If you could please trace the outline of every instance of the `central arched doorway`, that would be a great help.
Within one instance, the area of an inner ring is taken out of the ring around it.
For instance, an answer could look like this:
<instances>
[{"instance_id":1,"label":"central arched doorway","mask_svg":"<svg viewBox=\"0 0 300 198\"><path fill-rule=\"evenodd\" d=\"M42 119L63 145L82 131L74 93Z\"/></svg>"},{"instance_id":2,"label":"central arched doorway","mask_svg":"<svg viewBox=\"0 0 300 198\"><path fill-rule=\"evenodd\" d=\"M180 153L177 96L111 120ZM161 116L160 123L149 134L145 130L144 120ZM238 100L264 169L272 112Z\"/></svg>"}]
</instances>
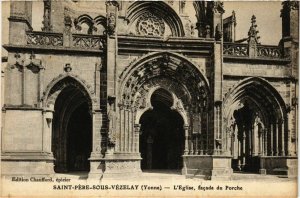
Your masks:
<instances>
[{"instance_id":1,"label":"central arched doorway","mask_svg":"<svg viewBox=\"0 0 300 198\"><path fill-rule=\"evenodd\" d=\"M163 89L158 89L152 94L151 98L151 102L153 109L145 112L142 116L140 120L141 128L140 146L141 158L142 156L141 166L142 170L165 169L173 170L177 170L181 169L183 165L182 160L182 156L184 149L184 141L183 120L179 113L171 109L173 103L173 99L171 94L167 91Z\"/></svg>"},{"instance_id":2,"label":"central arched doorway","mask_svg":"<svg viewBox=\"0 0 300 198\"><path fill-rule=\"evenodd\" d=\"M54 166L55 172L59 172L90 171L90 164L88 159L92 150L92 118L90 112L90 104L88 96L85 92L84 88L75 80L71 78L65 78L56 84L50 93L54 96L56 95L55 99L52 132L52 151L55 159Z\"/></svg>"}]
</instances>

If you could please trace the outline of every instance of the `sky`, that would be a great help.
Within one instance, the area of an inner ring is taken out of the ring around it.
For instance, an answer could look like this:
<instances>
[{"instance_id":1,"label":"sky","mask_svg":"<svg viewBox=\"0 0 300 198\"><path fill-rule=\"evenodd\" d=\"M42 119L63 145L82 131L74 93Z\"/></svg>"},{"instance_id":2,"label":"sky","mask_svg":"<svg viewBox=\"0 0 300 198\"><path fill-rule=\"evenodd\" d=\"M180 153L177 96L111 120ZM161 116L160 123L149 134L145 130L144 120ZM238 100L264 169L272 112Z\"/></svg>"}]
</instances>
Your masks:
<instances>
[{"instance_id":1,"label":"sky","mask_svg":"<svg viewBox=\"0 0 300 198\"><path fill-rule=\"evenodd\" d=\"M224 4L225 13L224 14L224 18L229 17L234 9L236 14L237 26L236 25L237 40L247 37L248 31L251 24L251 18L254 14L256 17L257 28L259 32L258 35L261 37L260 42L264 44L278 45L279 41L281 38L281 30L282 24L280 15L280 11L282 7L280 1L261 1L259 2L255 1L241 2L226 1Z\"/></svg>"},{"instance_id":2,"label":"sky","mask_svg":"<svg viewBox=\"0 0 300 198\"><path fill-rule=\"evenodd\" d=\"M251 20L252 14L256 16L259 33L260 38L261 36L260 42L263 44L278 45L279 41L281 37L281 20L280 16L281 2L279 1L245 1L241 2L233 1L224 1L224 6L225 12L223 18L229 17L234 9L236 16L237 21L236 32L236 39L238 40L247 37L248 30L251 24ZM2 1L2 44L8 43L8 21L7 19L9 15L9 2ZM33 24L33 29L37 31L41 31L41 24L43 13L43 2L34 1Z\"/></svg>"}]
</instances>

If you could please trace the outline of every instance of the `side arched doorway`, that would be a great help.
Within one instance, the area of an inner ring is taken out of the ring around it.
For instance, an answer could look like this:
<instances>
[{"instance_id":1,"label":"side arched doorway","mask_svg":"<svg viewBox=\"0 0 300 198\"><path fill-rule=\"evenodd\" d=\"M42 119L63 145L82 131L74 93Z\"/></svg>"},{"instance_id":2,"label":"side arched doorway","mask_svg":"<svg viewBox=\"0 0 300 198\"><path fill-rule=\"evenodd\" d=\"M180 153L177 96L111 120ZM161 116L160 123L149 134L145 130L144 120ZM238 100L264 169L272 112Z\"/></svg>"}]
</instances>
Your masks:
<instances>
[{"instance_id":1,"label":"side arched doorway","mask_svg":"<svg viewBox=\"0 0 300 198\"><path fill-rule=\"evenodd\" d=\"M184 149L184 139L183 120L179 113L178 113L170 108L173 104L173 99L171 94L167 91L163 89L158 89L152 94L151 98L151 102L153 109L145 112L142 116L140 120L141 128L140 147L141 157L142 157L141 166L142 170L160 169L164 169L177 170L182 169L183 165L182 161L182 157Z\"/></svg>"},{"instance_id":2,"label":"side arched doorway","mask_svg":"<svg viewBox=\"0 0 300 198\"><path fill-rule=\"evenodd\" d=\"M288 133L286 112L284 103L278 92L266 80L258 78L248 78L239 83L228 96L225 102L225 106L224 115L227 119L227 127L226 131L230 134L228 140L227 144L232 156L232 166L233 170L247 172L264 173L266 168L271 172L273 167L280 166L279 164L275 165L274 159L284 158L287 154L288 139L287 134ZM268 161L266 165L264 161Z\"/></svg>"},{"instance_id":3,"label":"side arched doorway","mask_svg":"<svg viewBox=\"0 0 300 198\"><path fill-rule=\"evenodd\" d=\"M82 86L74 78L66 77L55 85L50 92L50 94L54 100L54 107L52 131L52 151L55 159L54 166L55 172L63 172L86 171L90 171L90 164L88 159L92 150L92 118L90 112L91 107L89 97Z\"/></svg>"}]
</instances>

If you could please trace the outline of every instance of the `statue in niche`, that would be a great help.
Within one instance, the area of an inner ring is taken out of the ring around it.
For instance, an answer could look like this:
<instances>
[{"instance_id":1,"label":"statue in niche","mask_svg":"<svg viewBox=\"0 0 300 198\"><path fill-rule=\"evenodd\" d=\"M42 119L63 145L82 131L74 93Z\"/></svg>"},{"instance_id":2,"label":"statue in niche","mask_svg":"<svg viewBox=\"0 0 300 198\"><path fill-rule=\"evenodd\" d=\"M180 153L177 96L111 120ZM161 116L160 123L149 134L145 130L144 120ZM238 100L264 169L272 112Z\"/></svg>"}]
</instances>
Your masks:
<instances>
[{"instance_id":1,"label":"statue in niche","mask_svg":"<svg viewBox=\"0 0 300 198\"><path fill-rule=\"evenodd\" d=\"M115 130L116 120L116 115L114 107L114 97L108 97L107 113L108 123L108 145L109 147L113 147L115 146L116 138Z\"/></svg>"},{"instance_id":2,"label":"statue in niche","mask_svg":"<svg viewBox=\"0 0 300 198\"><path fill-rule=\"evenodd\" d=\"M223 35L221 25L219 22L216 27L215 34L216 41L217 40L221 40L221 39Z\"/></svg>"},{"instance_id":3,"label":"statue in niche","mask_svg":"<svg viewBox=\"0 0 300 198\"><path fill-rule=\"evenodd\" d=\"M236 123L234 118L232 116L230 119L227 127L228 131L231 131L229 132L234 133L235 129L235 127Z\"/></svg>"},{"instance_id":4,"label":"statue in niche","mask_svg":"<svg viewBox=\"0 0 300 198\"><path fill-rule=\"evenodd\" d=\"M114 13L110 13L108 19L108 33L109 35L113 35L115 32L116 22L116 18Z\"/></svg>"},{"instance_id":5,"label":"statue in niche","mask_svg":"<svg viewBox=\"0 0 300 198\"><path fill-rule=\"evenodd\" d=\"M231 117L228 123L227 127L227 131L231 140L231 145L230 143L231 149L231 153L233 157L233 159L237 159L238 157L238 144L237 146L238 142L237 141L238 129L236 121L233 117Z\"/></svg>"},{"instance_id":6,"label":"statue in niche","mask_svg":"<svg viewBox=\"0 0 300 198\"><path fill-rule=\"evenodd\" d=\"M262 151L262 136L263 128L263 124L259 115L256 112L253 125L253 134L254 138L253 147L253 154L256 155L260 154Z\"/></svg>"}]
</instances>

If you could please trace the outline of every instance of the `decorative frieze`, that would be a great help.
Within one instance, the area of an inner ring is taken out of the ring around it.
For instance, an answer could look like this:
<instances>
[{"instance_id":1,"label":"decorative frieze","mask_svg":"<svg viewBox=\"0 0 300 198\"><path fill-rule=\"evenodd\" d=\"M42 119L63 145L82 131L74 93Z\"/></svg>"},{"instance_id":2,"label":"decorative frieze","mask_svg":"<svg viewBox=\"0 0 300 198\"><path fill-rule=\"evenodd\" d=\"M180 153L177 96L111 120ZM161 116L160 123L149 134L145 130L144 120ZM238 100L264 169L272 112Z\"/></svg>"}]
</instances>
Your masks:
<instances>
[{"instance_id":1,"label":"decorative frieze","mask_svg":"<svg viewBox=\"0 0 300 198\"><path fill-rule=\"evenodd\" d=\"M87 49L103 49L103 37L99 36L86 35L80 34L73 34L73 47Z\"/></svg>"},{"instance_id":2,"label":"decorative frieze","mask_svg":"<svg viewBox=\"0 0 300 198\"><path fill-rule=\"evenodd\" d=\"M246 57L250 56L248 54L248 46L247 44L231 43L224 43L223 48L223 53L225 56L242 57Z\"/></svg>"},{"instance_id":3,"label":"decorative frieze","mask_svg":"<svg viewBox=\"0 0 300 198\"><path fill-rule=\"evenodd\" d=\"M54 47L63 46L63 34L59 33L39 32L34 31L30 32L26 32L27 36L27 43L28 45L41 46L49 46Z\"/></svg>"},{"instance_id":4,"label":"decorative frieze","mask_svg":"<svg viewBox=\"0 0 300 198\"><path fill-rule=\"evenodd\" d=\"M255 58L272 59L284 59L287 57L284 57L283 52L280 46L273 46L261 45L257 45L255 48L254 57L251 58ZM223 48L223 53L225 57L249 57L250 59L249 52L249 48L248 44L234 43L224 43Z\"/></svg>"},{"instance_id":5,"label":"decorative frieze","mask_svg":"<svg viewBox=\"0 0 300 198\"><path fill-rule=\"evenodd\" d=\"M257 57L272 58L279 58L277 59L283 58L283 53L281 48L277 46L270 46L262 45L258 45L257 48Z\"/></svg>"},{"instance_id":6,"label":"decorative frieze","mask_svg":"<svg viewBox=\"0 0 300 198\"><path fill-rule=\"evenodd\" d=\"M30 45L34 46L53 47L62 47L63 45L63 34L57 33L36 32L27 32L27 44ZM96 49L101 50L99 49L104 49L104 46L105 40L103 36L90 35L78 34L72 34L72 43L71 47L82 49Z\"/></svg>"}]
</instances>

